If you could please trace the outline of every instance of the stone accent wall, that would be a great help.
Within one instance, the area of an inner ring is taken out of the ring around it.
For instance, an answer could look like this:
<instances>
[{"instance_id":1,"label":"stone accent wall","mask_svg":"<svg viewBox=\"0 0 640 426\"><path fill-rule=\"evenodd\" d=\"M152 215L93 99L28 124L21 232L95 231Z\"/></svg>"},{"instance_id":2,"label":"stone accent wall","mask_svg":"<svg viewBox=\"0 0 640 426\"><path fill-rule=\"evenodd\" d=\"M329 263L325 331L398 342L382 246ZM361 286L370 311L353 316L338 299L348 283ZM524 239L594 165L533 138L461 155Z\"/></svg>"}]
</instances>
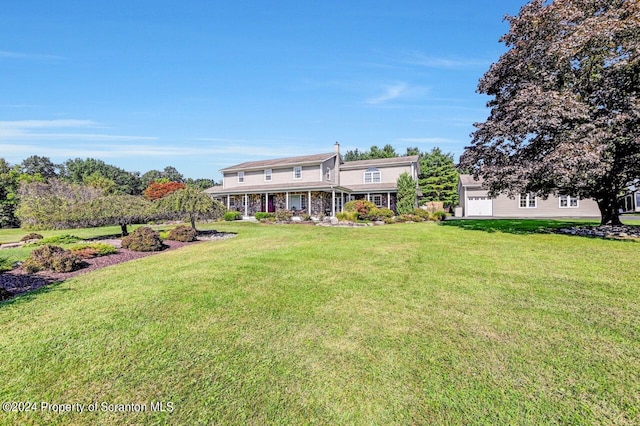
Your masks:
<instances>
[{"instance_id":1,"label":"stone accent wall","mask_svg":"<svg viewBox=\"0 0 640 426\"><path fill-rule=\"evenodd\" d=\"M262 205L261 199L261 195L259 194L249 194L248 197L248 212L249 216L252 216L256 213L261 211L261 203Z\"/></svg>"}]
</instances>

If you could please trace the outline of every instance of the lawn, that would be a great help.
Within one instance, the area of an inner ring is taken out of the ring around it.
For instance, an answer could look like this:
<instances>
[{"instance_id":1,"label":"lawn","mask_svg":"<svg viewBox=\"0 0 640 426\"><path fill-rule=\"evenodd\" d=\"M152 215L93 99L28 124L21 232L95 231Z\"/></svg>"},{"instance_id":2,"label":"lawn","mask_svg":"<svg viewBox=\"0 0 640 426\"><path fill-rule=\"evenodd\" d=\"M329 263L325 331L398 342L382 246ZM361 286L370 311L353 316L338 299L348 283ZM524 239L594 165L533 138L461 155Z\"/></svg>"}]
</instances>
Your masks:
<instances>
[{"instance_id":1,"label":"lawn","mask_svg":"<svg viewBox=\"0 0 640 426\"><path fill-rule=\"evenodd\" d=\"M473 230L427 223L360 228L336 228L228 223L215 225L218 230L239 232L235 239L197 244L90 273L0 305L0 401L35 402L36 411L0 414L0 424L591 424L640 424L640 243L571 237L564 235ZM59 413L42 409L42 404L84 404L84 412ZM147 412L113 412L119 408L138 408ZM97 411L88 412L89 404L98 402ZM153 411L163 401L165 411Z\"/></svg>"}]
</instances>

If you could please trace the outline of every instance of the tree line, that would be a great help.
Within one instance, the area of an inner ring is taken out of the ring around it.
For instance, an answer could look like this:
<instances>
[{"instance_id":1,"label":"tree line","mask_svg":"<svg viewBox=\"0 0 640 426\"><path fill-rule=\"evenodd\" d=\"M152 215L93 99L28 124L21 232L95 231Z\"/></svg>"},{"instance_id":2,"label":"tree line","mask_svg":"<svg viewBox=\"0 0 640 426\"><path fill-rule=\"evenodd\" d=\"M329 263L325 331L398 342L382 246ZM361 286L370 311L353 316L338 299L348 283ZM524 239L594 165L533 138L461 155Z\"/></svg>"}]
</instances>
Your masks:
<instances>
[{"instance_id":1,"label":"tree line","mask_svg":"<svg viewBox=\"0 0 640 426\"><path fill-rule=\"evenodd\" d=\"M419 198L419 204L432 201L443 202L445 207L455 207L458 203L458 197L457 188L459 173L451 153L444 153L440 148L434 147L430 152L422 152L416 147L408 147L403 156L419 156L419 167L418 184L421 194ZM357 149L347 151L343 158L345 162L398 157L400 156L392 145L388 144L381 148L372 145L369 150L361 151Z\"/></svg>"},{"instance_id":2,"label":"tree line","mask_svg":"<svg viewBox=\"0 0 640 426\"><path fill-rule=\"evenodd\" d=\"M111 196L110 201L119 206L122 211L126 211L125 204L139 207L144 194L148 200L158 199L177 189L193 188L199 192L214 185L214 181L210 179L187 179L174 167L168 166L161 170L151 170L141 175L139 172L130 172L97 159L70 159L61 164L55 164L49 158L33 155L15 165L11 165L0 157L0 228L21 226L21 212L26 226L37 226L33 222L32 216L25 216L26 212L30 214L48 212L50 216L49 222L80 223L79 215L82 209L72 212L68 208L71 204L77 207L88 201ZM53 212L55 205L46 206L47 203L57 203L60 212L67 215L64 222L59 214ZM42 206L30 206L26 200L41 200ZM151 186L153 195L149 196L145 193ZM45 195L50 195L48 201L43 200ZM109 220L104 218L94 220L101 221Z\"/></svg>"}]
</instances>

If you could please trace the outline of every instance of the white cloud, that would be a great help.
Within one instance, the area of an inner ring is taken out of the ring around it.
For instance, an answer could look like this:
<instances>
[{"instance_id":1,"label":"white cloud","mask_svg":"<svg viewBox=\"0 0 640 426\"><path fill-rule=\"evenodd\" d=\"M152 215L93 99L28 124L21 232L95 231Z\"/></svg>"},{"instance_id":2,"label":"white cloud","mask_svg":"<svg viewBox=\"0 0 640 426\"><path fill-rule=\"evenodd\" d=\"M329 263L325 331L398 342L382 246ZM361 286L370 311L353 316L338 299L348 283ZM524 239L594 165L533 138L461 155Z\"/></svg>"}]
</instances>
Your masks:
<instances>
[{"instance_id":1,"label":"white cloud","mask_svg":"<svg viewBox=\"0 0 640 426\"><path fill-rule=\"evenodd\" d=\"M426 137L424 138L402 138L398 139L398 142L404 143L427 144L439 144L448 145L459 144L462 142L459 140L449 138L437 137Z\"/></svg>"},{"instance_id":2,"label":"white cloud","mask_svg":"<svg viewBox=\"0 0 640 426\"><path fill-rule=\"evenodd\" d=\"M408 85L404 82L400 82L390 86L385 87L383 94L376 97L367 99L366 102L369 104L375 105L383 103L397 99L407 93L408 89Z\"/></svg>"},{"instance_id":3,"label":"white cloud","mask_svg":"<svg viewBox=\"0 0 640 426\"><path fill-rule=\"evenodd\" d=\"M472 58L446 57L430 56L418 51L413 51L405 54L402 62L412 65L415 65L429 68L452 69L481 68L488 68L492 62L484 59Z\"/></svg>"},{"instance_id":4,"label":"white cloud","mask_svg":"<svg viewBox=\"0 0 640 426\"><path fill-rule=\"evenodd\" d=\"M0 58L16 59L39 60L59 60L64 58L56 55L42 54L35 54L19 52L9 51L0 51Z\"/></svg>"}]
</instances>

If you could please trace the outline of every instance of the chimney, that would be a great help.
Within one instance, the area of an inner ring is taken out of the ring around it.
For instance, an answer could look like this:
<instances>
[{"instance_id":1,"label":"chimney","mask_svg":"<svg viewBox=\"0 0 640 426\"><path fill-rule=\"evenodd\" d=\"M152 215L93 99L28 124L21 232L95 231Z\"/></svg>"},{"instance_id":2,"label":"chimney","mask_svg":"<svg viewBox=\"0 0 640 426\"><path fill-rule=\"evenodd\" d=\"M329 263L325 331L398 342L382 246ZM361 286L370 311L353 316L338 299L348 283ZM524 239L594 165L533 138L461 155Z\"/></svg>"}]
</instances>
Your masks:
<instances>
[{"instance_id":1,"label":"chimney","mask_svg":"<svg viewBox=\"0 0 640 426\"><path fill-rule=\"evenodd\" d=\"M340 154L340 146L339 142L336 141L334 145L334 149L335 153Z\"/></svg>"}]
</instances>

